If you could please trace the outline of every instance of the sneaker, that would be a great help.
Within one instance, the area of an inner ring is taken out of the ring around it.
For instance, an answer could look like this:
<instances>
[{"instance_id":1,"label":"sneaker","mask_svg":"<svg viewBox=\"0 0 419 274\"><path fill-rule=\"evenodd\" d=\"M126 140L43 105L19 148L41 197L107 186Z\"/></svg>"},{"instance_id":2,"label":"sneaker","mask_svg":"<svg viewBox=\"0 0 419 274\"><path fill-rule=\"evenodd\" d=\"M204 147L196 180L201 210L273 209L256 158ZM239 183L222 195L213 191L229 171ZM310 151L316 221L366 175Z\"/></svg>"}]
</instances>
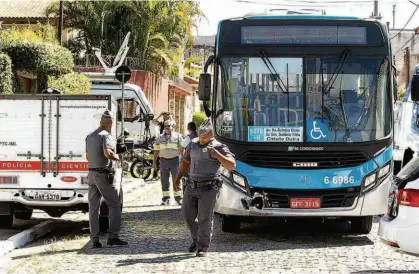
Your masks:
<instances>
[{"instance_id":1,"label":"sneaker","mask_svg":"<svg viewBox=\"0 0 419 274\"><path fill-rule=\"evenodd\" d=\"M125 241L123 241L118 238L115 239L108 239L107 244L107 245L112 246L114 245L119 246L124 246L129 244Z\"/></svg>"},{"instance_id":2,"label":"sneaker","mask_svg":"<svg viewBox=\"0 0 419 274\"><path fill-rule=\"evenodd\" d=\"M170 199L163 199L161 205L166 206L168 206L170 203Z\"/></svg>"},{"instance_id":3,"label":"sneaker","mask_svg":"<svg viewBox=\"0 0 419 274\"><path fill-rule=\"evenodd\" d=\"M206 257L207 253L206 255L206 251L198 250L196 254L196 257Z\"/></svg>"},{"instance_id":4,"label":"sneaker","mask_svg":"<svg viewBox=\"0 0 419 274\"><path fill-rule=\"evenodd\" d=\"M196 252L197 251L197 247L196 243L192 243L190 247L189 248L189 252L192 253Z\"/></svg>"},{"instance_id":5,"label":"sneaker","mask_svg":"<svg viewBox=\"0 0 419 274\"><path fill-rule=\"evenodd\" d=\"M92 248L96 249L97 248L102 248L102 244L99 242L93 242L92 244Z\"/></svg>"}]
</instances>

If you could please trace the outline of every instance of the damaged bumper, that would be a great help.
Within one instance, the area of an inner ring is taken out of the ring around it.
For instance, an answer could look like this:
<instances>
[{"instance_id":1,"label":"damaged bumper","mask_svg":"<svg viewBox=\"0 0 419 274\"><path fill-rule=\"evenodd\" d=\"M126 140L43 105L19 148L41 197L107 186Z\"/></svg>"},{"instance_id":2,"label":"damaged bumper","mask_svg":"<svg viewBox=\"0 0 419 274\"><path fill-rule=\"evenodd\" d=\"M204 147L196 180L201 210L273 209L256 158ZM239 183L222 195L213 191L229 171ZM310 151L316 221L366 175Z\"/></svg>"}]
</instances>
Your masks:
<instances>
[{"instance_id":1,"label":"damaged bumper","mask_svg":"<svg viewBox=\"0 0 419 274\"><path fill-rule=\"evenodd\" d=\"M219 198L217 202L215 211L220 214L233 216L276 217L323 217L368 216L385 214L387 207L387 203L390 184L389 179L385 179L381 184L366 193L358 193L351 201L350 205L343 203L343 206L337 207L331 207L316 209L291 209L287 200L288 205L274 206L268 195L264 192L259 192L247 193L241 189L233 185L226 181L221 189ZM291 197L288 194L287 199Z\"/></svg>"}]
</instances>

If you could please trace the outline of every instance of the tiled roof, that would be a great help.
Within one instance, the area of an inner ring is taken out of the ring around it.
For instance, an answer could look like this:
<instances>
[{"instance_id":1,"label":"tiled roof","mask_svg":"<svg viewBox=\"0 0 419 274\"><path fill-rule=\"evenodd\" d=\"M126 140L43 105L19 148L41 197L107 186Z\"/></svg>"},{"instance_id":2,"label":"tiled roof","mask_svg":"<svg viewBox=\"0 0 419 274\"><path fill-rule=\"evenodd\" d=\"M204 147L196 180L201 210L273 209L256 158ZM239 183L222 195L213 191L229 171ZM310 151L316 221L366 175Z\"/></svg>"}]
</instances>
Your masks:
<instances>
[{"instance_id":1,"label":"tiled roof","mask_svg":"<svg viewBox=\"0 0 419 274\"><path fill-rule=\"evenodd\" d=\"M56 0L0 0L0 19L3 18L46 18L46 10L49 5Z\"/></svg>"}]
</instances>

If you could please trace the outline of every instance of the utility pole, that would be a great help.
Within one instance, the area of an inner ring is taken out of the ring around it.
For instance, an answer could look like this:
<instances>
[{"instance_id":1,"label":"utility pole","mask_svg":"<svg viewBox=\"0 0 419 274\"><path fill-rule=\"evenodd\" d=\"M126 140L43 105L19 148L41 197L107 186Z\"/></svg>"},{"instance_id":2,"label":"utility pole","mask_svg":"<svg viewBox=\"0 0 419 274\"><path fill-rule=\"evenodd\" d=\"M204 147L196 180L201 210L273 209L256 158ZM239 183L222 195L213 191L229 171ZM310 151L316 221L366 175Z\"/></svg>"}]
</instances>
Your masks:
<instances>
[{"instance_id":1,"label":"utility pole","mask_svg":"<svg viewBox=\"0 0 419 274\"><path fill-rule=\"evenodd\" d=\"M378 15L378 0L374 0L374 17L377 17Z\"/></svg>"},{"instance_id":2,"label":"utility pole","mask_svg":"<svg viewBox=\"0 0 419 274\"><path fill-rule=\"evenodd\" d=\"M393 29L395 29L395 18L396 4L393 4Z\"/></svg>"},{"instance_id":3,"label":"utility pole","mask_svg":"<svg viewBox=\"0 0 419 274\"><path fill-rule=\"evenodd\" d=\"M58 31L57 36L58 34L58 39L61 46L62 44L62 37L63 21L63 0L60 0L59 7L59 16L58 27Z\"/></svg>"}]
</instances>

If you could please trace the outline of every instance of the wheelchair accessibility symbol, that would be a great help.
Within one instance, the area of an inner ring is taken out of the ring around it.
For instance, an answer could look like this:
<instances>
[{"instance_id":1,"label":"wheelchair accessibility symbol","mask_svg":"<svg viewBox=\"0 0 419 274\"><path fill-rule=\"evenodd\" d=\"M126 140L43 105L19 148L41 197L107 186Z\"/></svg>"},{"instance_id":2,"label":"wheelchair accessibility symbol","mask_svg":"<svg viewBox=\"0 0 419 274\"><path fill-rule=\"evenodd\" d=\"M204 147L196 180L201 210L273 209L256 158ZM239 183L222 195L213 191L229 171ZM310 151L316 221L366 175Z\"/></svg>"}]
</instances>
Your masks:
<instances>
[{"instance_id":1,"label":"wheelchair accessibility symbol","mask_svg":"<svg viewBox=\"0 0 419 274\"><path fill-rule=\"evenodd\" d=\"M307 131L308 135L307 138L309 141L316 142L322 142L327 141L328 137L329 126L328 125L328 120L319 120L321 119L316 120L312 119L308 119L307 124Z\"/></svg>"}]
</instances>

